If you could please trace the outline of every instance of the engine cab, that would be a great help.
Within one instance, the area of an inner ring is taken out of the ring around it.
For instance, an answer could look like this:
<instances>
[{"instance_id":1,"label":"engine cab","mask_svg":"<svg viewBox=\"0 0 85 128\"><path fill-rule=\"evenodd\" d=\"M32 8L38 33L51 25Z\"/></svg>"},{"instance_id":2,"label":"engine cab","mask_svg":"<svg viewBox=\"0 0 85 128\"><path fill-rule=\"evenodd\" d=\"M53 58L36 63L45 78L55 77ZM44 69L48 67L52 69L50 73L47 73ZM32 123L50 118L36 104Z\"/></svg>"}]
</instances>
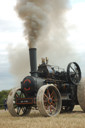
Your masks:
<instances>
[{"instance_id":1,"label":"engine cab","mask_svg":"<svg viewBox=\"0 0 85 128\"><path fill-rule=\"evenodd\" d=\"M39 77L48 78L52 78L54 76L55 72L54 68L52 66L48 64L48 58L46 56L46 59L42 58L42 65L41 63L38 67L38 73Z\"/></svg>"}]
</instances>

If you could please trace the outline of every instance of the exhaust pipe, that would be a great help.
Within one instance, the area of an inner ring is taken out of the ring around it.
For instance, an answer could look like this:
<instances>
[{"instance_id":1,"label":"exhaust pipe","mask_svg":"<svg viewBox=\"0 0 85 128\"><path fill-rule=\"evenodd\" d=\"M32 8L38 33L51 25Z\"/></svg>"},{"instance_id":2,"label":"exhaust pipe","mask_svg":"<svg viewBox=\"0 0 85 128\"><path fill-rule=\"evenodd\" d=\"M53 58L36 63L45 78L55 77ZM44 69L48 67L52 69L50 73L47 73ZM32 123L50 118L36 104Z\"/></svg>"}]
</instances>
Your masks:
<instances>
[{"instance_id":1,"label":"exhaust pipe","mask_svg":"<svg viewBox=\"0 0 85 128\"><path fill-rule=\"evenodd\" d=\"M32 76L37 77L38 76L37 71L37 65L36 52L36 48L30 48L29 51L30 59L30 63L31 73L30 71L31 75Z\"/></svg>"}]
</instances>

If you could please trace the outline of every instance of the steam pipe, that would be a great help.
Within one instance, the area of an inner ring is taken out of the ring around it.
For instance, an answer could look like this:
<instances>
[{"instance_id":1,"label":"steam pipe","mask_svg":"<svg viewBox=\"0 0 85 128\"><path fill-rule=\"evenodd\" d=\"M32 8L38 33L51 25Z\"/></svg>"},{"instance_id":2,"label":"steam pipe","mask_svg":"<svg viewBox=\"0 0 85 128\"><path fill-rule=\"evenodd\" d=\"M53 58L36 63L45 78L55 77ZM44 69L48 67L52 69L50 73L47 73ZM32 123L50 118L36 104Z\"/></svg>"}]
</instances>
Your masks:
<instances>
[{"instance_id":1,"label":"steam pipe","mask_svg":"<svg viewBox=\"0 0 85 128\"><path fill-rule=\"evenodd\" d=\"M36 52L36 48L30 48L29 51L30 60L30 64L31 72L30 71L31 75L32 76L37 77L37 59Z\"/></svg>"}]
</instances>

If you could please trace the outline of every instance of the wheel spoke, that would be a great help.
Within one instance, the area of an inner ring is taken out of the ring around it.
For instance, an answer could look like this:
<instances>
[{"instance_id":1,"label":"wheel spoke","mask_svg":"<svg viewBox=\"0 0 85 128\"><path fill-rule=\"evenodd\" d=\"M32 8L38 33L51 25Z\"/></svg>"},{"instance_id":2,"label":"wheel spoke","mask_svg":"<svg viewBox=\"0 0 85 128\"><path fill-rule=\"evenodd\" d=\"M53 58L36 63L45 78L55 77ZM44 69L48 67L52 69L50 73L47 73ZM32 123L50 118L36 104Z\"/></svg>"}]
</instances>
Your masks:
<instances>
[{"instance_id":1,"label":"wheel spoke","mask_svg":"<svg viewBox=\"0 0 85 128\"><path fill-rule=\"evenodd\" d=\"M53 90L50 96L53 96L51 95L55 94L54 90Z\"/></svg>"},{"instance_id":2,"label":"wheel spoke","mask_svg":"<svg viewBox=\"0 0 85 128\"><path fill-rule=\"evenodd\" d=\"M57 109L52 105L52 107L55 111Z\"/></svg>"},{"instance_id":3,"label":"wheel spoke","mask_svg":"<svg viewBox=\"0 0 85 128\"><path fill-rule=\"evenodd\" d=\"M49 96L49 89L47 89L47 93Z\"/></svg>"},{"instance_id":4,"label":"wheel spoke","mask_svg":"<svg viewBox=\"0 0 85 128\"><path fill-rule=\"evenodd\" d=\"M57 102L59 100L57 99L52 99L52 101Z\"/></svg>"},{"instance_id":5,"label":"wheel spoke","mask_svg":"<svg viewBox=\"0 0 85 128\"><path fill-rule=\"evenodd\" d=\"M52 114L52 108L50 104L50 114Z\"/></svg>"},{"instance_id":6,"label":"wheel spoke","mask_svg":"<svg viewBox=\"0 0 85 128\"><path fill-rule=\"evenodd\" d=\"M76 73L76 71L72 68L74 67L70 66L72 70Z\"/></svg>"},{"instance_id":7,"label":"wheel spoke","mask_svg":"<svg viewBox=\"0 0 85 128\"><path fill-rule=\"evenodd\" d=\"M47 100L44 100L44 103L47 103Z\"/></svg>"},{"instance_id":8,"label":"wheel spoke","mask_svg":"<svg viewBox=\"0 0 85 128\"><path fill-rule=\"evenodd\" d=\"M20 93L20 98L22 98L22 93Z\"/></svg>"},{"instance_id":9,"label":"wheel spoke","mask_svg":"<svg viewBox=\"0 0 85 128\"><path fill-rule=\"evenodd\" d=\"M53 98L51 99L55 98L54 94L51 98Z\"/></svg>"},{"instance_id":10,"label":"wheel spoke","mask_svg":"<svg viewBox=\"0 0 85 128\"><path fill-rule=\"evenodd\" d=\"M26 107L22 107L22 112L24 113L25 112L27 108Z\"/></svg>"},{"instance_id":11,"label":"wheel spoke","mask_svg":"<svg viewBox=\"0 0 85 128\"><path fill-rule=\"evenodd\" d=\"M52 103L50 104L55 106L56 104L52 102Z\"/></svg>"},{"instance_id":12,"label":"wheel spoke","mask_svg":"<svg viewBox=\"0 0 85 128\"><path fill-rule=\"evenodd\" d=\"M44 96L48 99L49 98L45 93Z\"/></svg>"},{"instance_id":13,"label":"wheel spoke","mask_svg":"<svg viewBox=\"0 0 85 128\"><path fill-rule=\"evenodd\" d=\"M19 95L17 93L17 91L15 95L18 99Z\"/></svg>"},{"instance_id":14,"label":"wheel spoke","mask_svg":"<svg viewBox=\"0 0 85 128\"><path fill-rule=\"evenodd\" d=\"M21 109L20 107L17 107L17 113L19 116Z\"/></svg>"},{"instance_id":15,"label":"wheel spoke","mask_svg":"<svg viewBox=\"0 0 85 128\"><path fill-rule=\"evenodd\" d=\"M47 94L50 99L50 93L48 88L47 90Z\"/></svg>"}]
</instances>

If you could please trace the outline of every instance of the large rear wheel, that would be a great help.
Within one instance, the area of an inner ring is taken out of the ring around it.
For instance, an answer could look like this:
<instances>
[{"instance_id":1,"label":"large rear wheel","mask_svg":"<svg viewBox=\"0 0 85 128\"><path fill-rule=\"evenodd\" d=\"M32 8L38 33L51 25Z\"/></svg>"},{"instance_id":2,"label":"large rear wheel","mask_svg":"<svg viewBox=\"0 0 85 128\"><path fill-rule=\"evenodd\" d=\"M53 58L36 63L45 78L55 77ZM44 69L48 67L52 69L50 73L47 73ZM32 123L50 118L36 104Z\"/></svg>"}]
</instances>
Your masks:
<instances>
[{"instance_id":1,"label":"large rear wheel","mask_svg":"<svg viewBox=\"0 0 85 128\"><path fill-rule=\"evenodd\" d=\"M85 79L83 78L80 82L77 89L77 96L79 104L84 112L85 112Z\"/></svg>"},{"instance_id":2,"label":"large rear wheel","mask_svg":"<svg viewBox=\"0 0 85 128\"><path fill-rule=\"evenodd\" d=\"M38 90L37 97L37 105L40 112L43 116L55 116L59 114L61 110L62 103L61 100L61 96L57 88L52 84L48 84L43 86Z\"/></svg>"}]
</instances>

